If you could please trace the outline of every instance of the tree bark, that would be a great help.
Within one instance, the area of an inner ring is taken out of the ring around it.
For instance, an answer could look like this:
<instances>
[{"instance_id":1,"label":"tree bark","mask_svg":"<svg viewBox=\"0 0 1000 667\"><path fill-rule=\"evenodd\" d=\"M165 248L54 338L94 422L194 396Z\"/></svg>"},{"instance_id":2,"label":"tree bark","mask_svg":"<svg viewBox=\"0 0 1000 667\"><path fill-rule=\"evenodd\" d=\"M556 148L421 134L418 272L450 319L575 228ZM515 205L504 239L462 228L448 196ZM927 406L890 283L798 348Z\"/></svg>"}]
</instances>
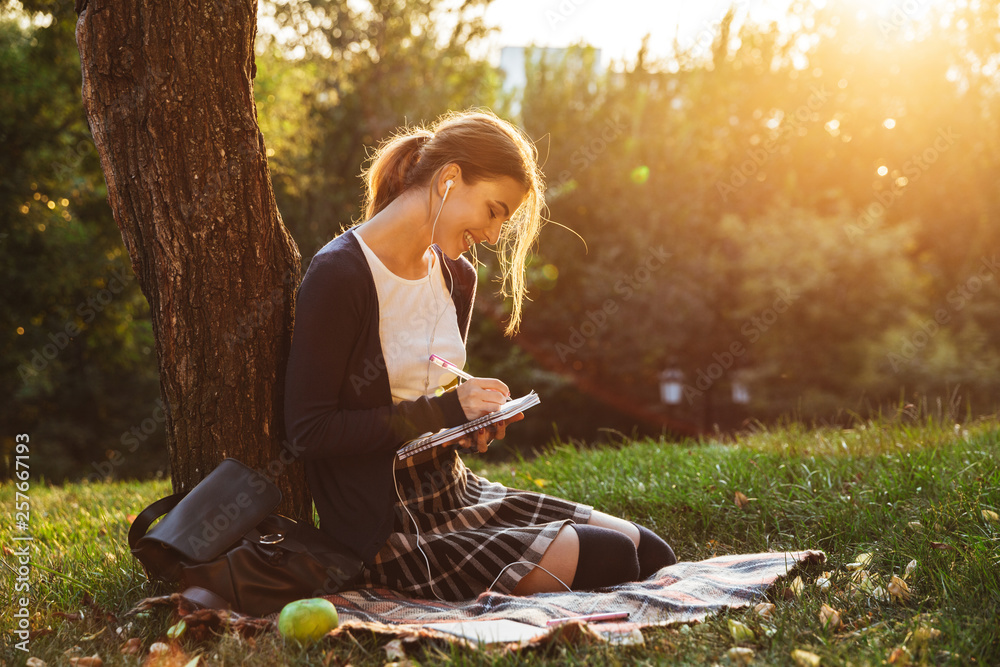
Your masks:
<instances>
[{"instance_id":1,"label":"tree bark","mask_svg":"<svg viewBox=\"0 0 1000 667\"><path fill-rule=\"evenodd\" d=\"M300 464L282 447L284 376L294 317L294 295L300 279L300 255L276 208L253 96L254 54L257 3L226 0L210 3L127 0L78 0L77 42L82 62L82 97L108 186L108 199L143 293L149 301L161 382L173 490L189 490L229 455L272 477L284 493L280 512L294 518L311 520L311 504Z\"/></svg>"}]
</instances>

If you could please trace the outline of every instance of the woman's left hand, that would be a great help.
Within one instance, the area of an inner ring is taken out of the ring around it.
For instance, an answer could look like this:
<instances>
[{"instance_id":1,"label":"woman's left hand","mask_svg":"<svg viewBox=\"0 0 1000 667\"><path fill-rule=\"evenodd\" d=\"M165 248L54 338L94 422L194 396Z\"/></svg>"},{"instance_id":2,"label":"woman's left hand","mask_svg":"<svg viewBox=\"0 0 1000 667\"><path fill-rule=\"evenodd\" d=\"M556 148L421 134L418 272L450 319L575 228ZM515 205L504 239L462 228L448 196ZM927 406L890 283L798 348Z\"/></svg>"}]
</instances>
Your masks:
<instances>
[{"instance_id":1,"label":"woman's left hand","mask_svg":"<svg viewBox=\"0 0 1000 667\"><path fill-rule=\"evenodd\" d=\"M489 425L459 439L453 442L456 446L464 448L471 448L481 453L486 452L490 443L495 439L503 439L505 436L505 429L508 424L522 420L524 417L523 413L518 413L506 420Z\"/></svg>"}]
</instances>

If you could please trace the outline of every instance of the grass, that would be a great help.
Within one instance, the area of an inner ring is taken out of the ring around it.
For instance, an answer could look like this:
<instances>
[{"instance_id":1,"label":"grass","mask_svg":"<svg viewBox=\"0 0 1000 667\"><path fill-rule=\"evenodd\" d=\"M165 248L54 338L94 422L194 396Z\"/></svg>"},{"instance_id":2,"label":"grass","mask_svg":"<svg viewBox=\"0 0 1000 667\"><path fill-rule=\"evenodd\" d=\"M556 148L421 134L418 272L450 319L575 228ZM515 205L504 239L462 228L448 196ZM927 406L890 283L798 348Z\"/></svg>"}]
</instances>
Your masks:
<instances>
[{"instance_id":1,"label":"grass","mask_svg":"<svg viewBox=\"0 0 1000 667\"><path fill-rule=\"evenodd\" d=\"M859 423L849 429L807 429L796 424L744 434L727 441L668 443L646 440L597 449L562 443L531 459L488 465L470 455L468 465L494 480L577 500L645 524L666 537L684 561L725 554L774 550L823 549L832 585L824 591L814 585L817 573L804 574L805 587L797 597L786 580L776 588L774 616L764 619L749 610L731 610L692 626L647 629L641 646L556 647L546 652L512 655L439 646L419 650L411 658L423 664L485 665L530 664L739 664L727 651L737 646L754 650L753 665L795 664L791 652L802 649L820 657L823 665L1000 664L1000 524L994 519L1000 511L1000 424L993 420L962 424L900 412L896 417ZM166 609L138 617L125 615L139 599L166 591L150 585L127 548L128 517L170 491L167 480L52 487L30 482L30 530L35 539L30 566L32 636L29 654L14 650L15 605L4 606L2 661L22 665L30 654L50 664L67 664L67 657L101 655L105 665L140 664L140 658L123 656L119 649L127 638L138 638L145 652L154 641L163 641L175 620ZM275 634L263 634L249 642L230 632L199 642L183 636L174 642L188 658L201 655L200 664L322 664L383 665L388 659L379 639L323 644L304 650L286 648ZM857 589L847 568L861 552L873 555L866 570L886 584L892 575L902 576L911 560L918 564L907 578L910 599L880 599ZM14 527L9 519L0 526L3 547L2 597L17 601ZM823 603L839 610L843 625L837 630L824 627L818 616ZM736 619L754 630L755 640L735 642L727 621ZM10 482L0 487L0 503L13 516L16 490ZM734 500L737 490L752 500L741 509Z\"/></svg>"}]
</instances>

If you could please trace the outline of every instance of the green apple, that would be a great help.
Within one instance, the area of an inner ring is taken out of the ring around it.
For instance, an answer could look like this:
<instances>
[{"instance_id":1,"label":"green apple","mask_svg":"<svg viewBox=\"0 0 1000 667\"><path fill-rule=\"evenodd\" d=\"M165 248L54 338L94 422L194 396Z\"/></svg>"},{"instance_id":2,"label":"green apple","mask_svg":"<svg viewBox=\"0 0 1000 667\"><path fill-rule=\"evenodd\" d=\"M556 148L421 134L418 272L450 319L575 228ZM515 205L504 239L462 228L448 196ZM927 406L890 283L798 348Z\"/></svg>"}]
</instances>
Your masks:
<instances>
[{"instance_id":1,"label":"green apple","mask_svg":"<svg viewBox=\"0 0 1000 667\"><path fill-rule=\"evenodd\" d=\"M337 610L331 602L323 598L309 598L295 601L287 604L279 614L278 623L278 629L283 638L305 644L317 641L339 625L339 620Z\"/></svg>"}]
</instances>

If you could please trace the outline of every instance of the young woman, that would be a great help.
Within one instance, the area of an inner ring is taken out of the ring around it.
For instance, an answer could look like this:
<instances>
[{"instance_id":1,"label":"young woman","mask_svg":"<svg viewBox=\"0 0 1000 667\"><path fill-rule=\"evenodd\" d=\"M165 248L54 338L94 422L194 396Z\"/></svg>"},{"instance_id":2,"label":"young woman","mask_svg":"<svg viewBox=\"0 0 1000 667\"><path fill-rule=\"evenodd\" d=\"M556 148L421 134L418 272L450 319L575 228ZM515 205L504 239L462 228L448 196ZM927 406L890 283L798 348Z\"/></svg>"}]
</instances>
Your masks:
<instances>
[{"instance_id":1,"label":"young woman","mask_svg":"<svg viewBox=\"0 0 1000 667\"><path fill-rule=\"evenodd\" d=\"M579 504L536 493L510 489L477 476L465 466L457 450L465 446L484 452L493 438L504 438L506 426L524 415L476 433L453 446L440 446L401 461L395 452L408 440L497 411L510 392L499 379L475 378L456 385L456 377L429 362L434 353L463 367L478 273L464 255L482 242L497 246L503 273L503 293L514 302L507 333L515 332L520 321L525 258L537 236L543 204L543 182L533 146L518 129L489 112L446 113L432 128L404 130L380 146L364 174L367 187L366 219L328 243L312 259L297 296L296 319L287 372L285 412L290 447L306 462L306 475L323 529L365 559L364 583L392 588L417 596L456 600L471 598L488 589L516 594L601 587L644 578L676 560L670 546L648 529Z\"/></svg>"}]
</instances>

